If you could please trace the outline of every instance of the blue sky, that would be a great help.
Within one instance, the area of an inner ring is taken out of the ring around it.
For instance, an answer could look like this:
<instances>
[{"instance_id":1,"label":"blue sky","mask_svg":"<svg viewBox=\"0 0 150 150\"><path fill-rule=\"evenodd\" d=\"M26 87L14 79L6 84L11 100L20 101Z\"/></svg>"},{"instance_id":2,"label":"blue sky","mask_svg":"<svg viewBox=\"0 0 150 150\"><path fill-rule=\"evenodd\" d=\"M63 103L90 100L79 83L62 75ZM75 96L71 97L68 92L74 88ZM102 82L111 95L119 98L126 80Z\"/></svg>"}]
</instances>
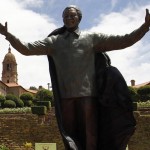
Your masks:
<instances>
[{"instance_id":1,"label":"blue sky","mask_svg":"<svg viewBox=\"0 0 150 150\"><path fill-rule=\"evenodd\" d=\"M145 11L146 7L150 9L150 1L146 0L83 0L85 1L77 0L6 0L1 2L0 9L0 21L3 25L7 20L9 31L15 35L23 41L27 42L31 42L37 40L43 39L54 29L63 25L62 18L62 12L66 6L73 4L78 6L81 10L83 14L83 18L80 25L81 30L84 30L100 32L108 34L120 35L128 33L139 27L144 23ZM147 33L143 39L131 47L123 50L110 52L108 53L112 61L112 65L116 66L121 72L125 78L126 82L130 85L130 80L135 79L137 84L145 82L150 81L149 77L150 69L150 33ZM24 56L19 53L11 47L12 53L16 56L16 60L18 65L18 83L27 89L31 86L37 86L41 85L47 89L47 85L50 81L47 59L46 56ZM9 42L5 40L4 36L0 36L0 52L1 50L0 61L2 62L6 53L8 52ZM2 64L0 64L0 72L2 72Z\"/></svg>"}]
</instances>

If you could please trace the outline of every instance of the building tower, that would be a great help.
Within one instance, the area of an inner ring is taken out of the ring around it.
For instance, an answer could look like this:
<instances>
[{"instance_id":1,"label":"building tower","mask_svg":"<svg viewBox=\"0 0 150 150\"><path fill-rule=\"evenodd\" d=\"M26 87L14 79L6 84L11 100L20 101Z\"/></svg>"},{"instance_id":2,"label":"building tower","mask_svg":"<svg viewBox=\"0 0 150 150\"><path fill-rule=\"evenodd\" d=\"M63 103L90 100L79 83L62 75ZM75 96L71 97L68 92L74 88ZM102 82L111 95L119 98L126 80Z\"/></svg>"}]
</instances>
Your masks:
<instances>
[{"instance_id":1,"label":"building tower","mask_svg":"<svg viewBox=\"0 0 150 150\"><path fill-rule=\"evenodd\" d=\"M15 57L11 52L11 48L9 46L8 52L5 56L3 62L2 78L2 82L7 83L16 83L17 85L18 81L17 66L17 65Z\"/></svg>"}]
</instances>

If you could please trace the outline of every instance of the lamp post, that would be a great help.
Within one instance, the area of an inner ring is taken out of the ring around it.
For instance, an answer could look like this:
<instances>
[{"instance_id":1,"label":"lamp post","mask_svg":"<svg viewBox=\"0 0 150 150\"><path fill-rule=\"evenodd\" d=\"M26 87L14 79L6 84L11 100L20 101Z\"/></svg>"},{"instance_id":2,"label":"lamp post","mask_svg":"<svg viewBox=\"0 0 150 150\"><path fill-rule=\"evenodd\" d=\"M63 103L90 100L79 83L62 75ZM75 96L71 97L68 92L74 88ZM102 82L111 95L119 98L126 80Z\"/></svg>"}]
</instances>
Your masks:
<instances>
[{"instance_id":1,"label":"lamp post","mask_svg":"<svg viewBox=\"0 0 150 150\"><path fill-rule=\"evenodd\" d=\"M48 90L50 90L50 83L48 83Z\"/></svg>"}]
</instances>

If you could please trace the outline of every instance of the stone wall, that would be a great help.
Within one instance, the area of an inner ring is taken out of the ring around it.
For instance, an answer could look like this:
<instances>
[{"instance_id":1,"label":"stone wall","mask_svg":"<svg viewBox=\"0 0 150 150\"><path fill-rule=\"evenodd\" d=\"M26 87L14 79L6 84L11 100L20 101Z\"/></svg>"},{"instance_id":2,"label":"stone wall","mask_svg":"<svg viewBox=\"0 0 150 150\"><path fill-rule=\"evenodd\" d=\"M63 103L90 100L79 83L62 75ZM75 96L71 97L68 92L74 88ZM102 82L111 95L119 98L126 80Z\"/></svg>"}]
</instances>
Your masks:
<instances>
[{"instance_id":1,"label":"stone wall","mask_svg":"<svg viewBox=\"0 0 150 150\"><path fill-rule=\"evenodd\" d=\"M24 145L25 142L31 142L33 145L33 147L35 143L57 143L57 149L60 150L64 150L64 147L58 129L55 117L53 113L52 112L50 116L43 124L42 119L44 118L40 117L39 119L37 115L27 114L8 114L10 115L2 114L0 116L0 144L4 144L10 148L10 150L23 150L25 149L23 145Z\"/></svg>"},{"instance_id":2,"label":"stone wall","mask_svg":"<svg viewBox=\"0 0 150 150\"><path fill-rule=\"evenodd\" d=\"M33 148L35 143L56 143L57 145L57 150L64 150L63 142L59 133L54 113L52 111L47 118L46 116L46 121L43 122L43 117L38 118L38 116L30 114L0 114L0 144L4 144L11 148L9 149L12 150L25 150L23 146L25 142L30 142L33 144ZM137 121L137 129L135 133L131 139L129 143L129 150L149 150L150 148L150 115L142 115L138 112L135 112L135 116Z\"/></svg>"},{"instance_id":3,"label":"stone wall","mask_svg":"<svg viewBox=\"0 0 150 150\"><path fill-rule=\"evenodd\" d=\"M146 112L140 112L138 111L134 113L135 115L136 120L137 122L137 126L136 130L129 143L129 150L150 150L150 111L145 113Z\"/></svg>"}]
</instances>

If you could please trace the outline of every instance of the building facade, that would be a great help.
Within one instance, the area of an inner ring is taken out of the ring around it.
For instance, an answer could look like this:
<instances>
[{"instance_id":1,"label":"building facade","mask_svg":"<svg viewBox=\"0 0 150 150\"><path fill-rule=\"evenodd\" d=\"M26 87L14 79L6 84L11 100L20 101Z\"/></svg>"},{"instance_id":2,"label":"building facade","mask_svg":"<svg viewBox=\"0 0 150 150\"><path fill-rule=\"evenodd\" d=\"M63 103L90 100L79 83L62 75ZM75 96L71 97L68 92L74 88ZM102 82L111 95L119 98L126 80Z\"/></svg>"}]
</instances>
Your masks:
<instances>
[{"instance_id":1,"label":"building facade","mask_svg":"<svg viewBox=\"0 0 150 150\"><path fill-rule=\"evenodd\" d=\"M11 48L9 46L8 52L5 56L3 61L2 64L2 80L0 82L0 95L6 96L8 94L12 94L18 97L22 94L25 93L30 93L34 95L38 91L30 90L26 89L22 87L22 86L18 84L18 80L17 63L15 57L11 52Z\"/></svg>"},{"instance_id":2,"label":"building facade","mask_svg":"<svg viewBox=\"0 0 150 150\"><path fill-rule=\"evenodd\" d=\"M143 86L150 85L150 81L145 82L140 84L135 84L135 80L131 80L131 86L135 88L139 88Z\"/></svg>"}]
</instances>

